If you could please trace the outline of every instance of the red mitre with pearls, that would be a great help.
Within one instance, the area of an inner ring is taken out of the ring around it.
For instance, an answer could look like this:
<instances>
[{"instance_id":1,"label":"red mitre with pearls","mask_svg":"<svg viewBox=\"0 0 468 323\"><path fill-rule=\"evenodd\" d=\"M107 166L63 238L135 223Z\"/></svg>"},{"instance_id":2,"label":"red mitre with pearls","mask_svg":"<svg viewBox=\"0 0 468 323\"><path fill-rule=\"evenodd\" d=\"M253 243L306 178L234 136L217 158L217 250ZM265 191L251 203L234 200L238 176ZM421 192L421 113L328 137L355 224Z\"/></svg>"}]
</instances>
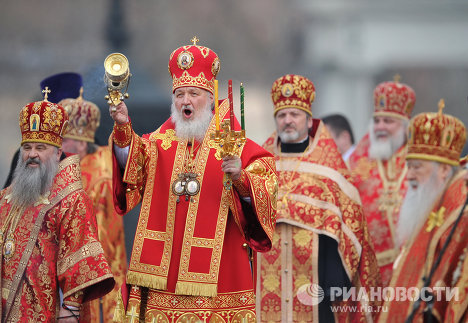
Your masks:
<instances>
[{"instance_id":1,"label":"red mitre with pearls","mask_svg":"<svg viewBox=\"0 0 468 323\"><path fill-rule=\"evenodd\" d=\"M299 75L288 74L279 78L272 84L271 95L274 106L274 116L280 109L291 108L296 108L304 111L312 116L311 105L315 98L315 88L313 82L306 78Z\"/></svg>"},{"instance_id":2,"label":"red mitre with pearls","mask_svg":"<svg viewBox=\"0 0 468 323\"><path fill-rule=\"evenodd\" d=\"M462 121L455 117L441 113L444 106L443 99L439 103L439 113L423 113L419 114L412 119L409 126L408 151L406 159L421 159L435 161L455 166L460 166L460 156L466 141L466 129Z\"/></svg>"},{"instance_id":3,"label":"red mitre with pearls","mask_svg":"<svg viewBox=\"0 0 468 323\"><path fill-rule=\"evenodd\" d=\"M385 82L378 84L374 91L374 108L375 106L374 116L385 116L396 117L402 119L409 120L416 100L414 90L406 84L400 83L397 76L395 82Z\"/></svg>"},{"instance_id":4,"label":"red mitre with pearls","mask_svg":"<svg viewBox=\"0 0 468 323\"><path fill-rule=\"evenodd\" d=\"M220 69L220 62L216 53L207 47L197 45L198 40L195 36L192 40L193 44L180 47L173 51L170 56L168 68L173 81L173 92L178 88L188 86L198 87L207 90L213 94L214 90L214 81Z\"/></svg>"},{"instance_id":5,"label":"red mitre with pearls","mask_svg":"<svg viewBox=\"0 0 468 323\"><path fill-rule=\"evenodd\" d=\"M68 124L68 116L63 107L54 103L47 101L47 93L50 92L47 87L43 92L45 93L44 100L30 103L23 107L19 116L19 124L22 136L21 145L28 142L40 142L52 145L61 148L63 136Z\"/></svg>"}]
</instances>

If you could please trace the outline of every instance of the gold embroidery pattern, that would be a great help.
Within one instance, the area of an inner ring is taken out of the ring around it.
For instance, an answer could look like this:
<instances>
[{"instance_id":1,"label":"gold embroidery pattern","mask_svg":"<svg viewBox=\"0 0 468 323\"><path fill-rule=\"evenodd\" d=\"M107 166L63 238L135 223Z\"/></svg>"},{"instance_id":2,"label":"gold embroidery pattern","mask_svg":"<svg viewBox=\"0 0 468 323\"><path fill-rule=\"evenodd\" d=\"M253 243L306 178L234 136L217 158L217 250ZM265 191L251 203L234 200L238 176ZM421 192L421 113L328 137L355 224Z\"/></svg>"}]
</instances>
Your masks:
<instances>
[{"instance_id":1,"label":"gold embroidery pattern","mask_svg":"<svg viewBox=\"0 0 468 323\"><path fill-rule=\"evenodd\" d=\"M271 157L267 157L255 161L246 167L245 171L250 181L252 196L255 202L257 214L265 215L260 219L259 219L267 234L270 238L272 237L276 221L276 202L278 187L277 176L275 170L275 168L270 167L275 160ZM270 214L271 214L270 219L264 216ZM274 212L270 212L271 209ZM271 199L268 198L269 195Z\"/></svg>"},{"instance_id":2,"label":"gold embroidery pattern","mask_svg":"<svg viewBox=\"0 0 468 323\"><path fill-rule=\"evenodd\" d=\"M131 121L126 123L122 125L118 125L117 123L114 123L113 136L112 134L113 141L115 144L121 148L127 147L131 143L133 135L133 129L132 131Z\"/></svg>"},{"instance_id":3,"label":"gold embroidery pattern","mask_svg":"<svg viewBox=\"0 0 468 323\"><path fill-rule=\"evenodd\" d=\"M52 106L48 106L44 109L46 110L43 112L44 119L41 126L42 130L47 131L52 131L56 133L60 133L61 131L60 126L62 122L63 118L62 110L56 108L56 107Z\"/></svg>"},{"instance_id":4,"label":"gold embroidery pattern","mask_svg":"<svg viewBox=\"0 0 468 323\"><path fill-rule=\"evenodd\" d=\"M272 86L272 100L274 103L275 108L274 113L281 109L289 107L294 107L302 110L310 114L311 114L311 104L314 100L315 96L315 89L312 83L303 77L298 75L287 75L276 80Z\"/></svg>"},{"instance_id":5,"label":"gold embroidery pattern","mask_svg":"<svg viewBox=\"0 0 468 323\"><path fill-rule=\"evenodd\" d=\"M151 133L150 140L158 140L158 139L162 140L161 147L165 150L169 149L172 145L173 140L174 141L179 142L183 141L177 137L176 138L175 130L171 129L167 129L165 133L155 132Z\"/></svg>"},{"instance_id":6,"label":"gold embroidery pattern","mask_svg":"<svg viewBox=\"0 0 468 323\"><path fill-rule=\"evenodd\" d=\"M60 101L59 103L67 112L69 119L69 126L64 137L90 142L94 142L95 133L100 123L100 111L97 105L89 101L83 99L81 95L76 99L69 98Z\"/></svg>"},{"instance_id":7,"label":"gold embroidery pattern","mask_svg":"<svg viewBox=\"0 0 468 323\"><path fill-rule=\"evenodd\" d=\"M246 184L248 179L245 173L245 170L243 170L242 169L240 178L234 181L233 180L233 184L237 190L240 196L244 197L248 197L250 193L248 189L245 185Z\"/></svg>"},{"instance_id":8,"label":"gold embroidery pattern","mask_svg":"<svg viewBox=\"0 0 468 323\"><path fill-rule=\"evenodd\" d=\"M196 218L198 213L199 199L195 199L195 202L190 202L187 215L186 224L186 229L181 254L189 256L181 260L179 271L179 280L176 287L176 294L189 286L184 287L184 282L212 284L211 286L205 285L200 288L206 291L206 293L212 296L216 295L218 275L221 259L221 255L224 239L225 227L227 222L228 206L230 203L228 192L223 188L222 192L217 224L214 239L202 239L194 237ZM209 274L199 273L195 273L189 272L189 263L192 246L196 246L208 240L213 246L213 251L211 259L210 270ZM203 180L210 150L208 146L209 135L206 135L199 152L199 155L196 166L196 173L201 174L200 178L201 190L203 187Z\"/></svg>"},{"instance_id":9,"label":"gold embroidery pattern","mask_svg":"<svg viewBox=\"0 0 468 323\"><path fill-rule=\"evenodd\" d=\"M233 323L256 322L255 313L255 296L252 290L227 293L221 293L214 297L177 295L170 293L154 290L149 291L146 315L146 320L150 321L183 323L200 321L219 322ZM140 290L137 286L131 290L126 316L130 323L132 319L137 319L139 311L141 299Z\"/></svg>"},{"instance_id":10,"label":"gold embroidery pattern","mask_svg":"<svg viewBox=\"0 0 468 323\"><path fill-rule=\"evenodd\" d=\"M176 202L173 194L169 194L168 210L167 217L166 232L156 232L147 229L148 222L152 197L154 190L154 179L156 173L157 159L157 145L156 141L150 141L152 158L149 159L148 172L152 176L148 176L144 195L135 237L129 269L132 273L127 274L127 281L131 284L141 284L140 278L145 280L146 274L153 274L166 275L169 269L170 255L172 247L172 241L175 219L175 208ZM145 239L150 239L164 241L164 250L160 266L153 266L140 262L143 244ZM182 168L182 158L176 158L185 151L185 144L180 144L177 149L174 168L172 177L176 178L175 170ZM166 288L166 279L159 280L155 279L153 288Z\"/></svg>"},{"instance_id":11,"label":"gold embroidery pattern","mask_svg":"<svg viewBox=\"0 0 468 323\"><path fill-rule=\"evenodd\" d=\"M153 149L148 140L143 138L139 138L136 134L133 134L135 140L131 140L131 145L129 151L129 156L127 159L127 163L125 171L123 177L123 182L132 185L139 185L145 182L146 176L143 172L144 167L147 160L147 156L153 154Z\"/></svg>"},{"instance_id":12,"label":"gold embroidery pattern","mask_svg":"<svg viewBox=\"0 0 468 323\"><path fill-rule=\"evenodd\" d=\"M76 264L82 260L89 257L95 257L99 255L104 253L103 249L100 242L94 241L82 247L67 257L58 261L57 264L58 272L56 274L61 275Z\"/></svg>"},{"instance_id":13,"label":"gold embroidery pattern","mask_svg":"<svg viewBox=\"0 0 468 323\"><path fill-rule=\"evenodd\" d=\"M184 86L195 86L200 87L209 91L212 92L214 88L214 82L212 79L211 81L206 78L203 72L202 72L197 76L191 76L186 69L179 78L173 76L173 89L178 88Z\"/></svg>"}]
</instances>

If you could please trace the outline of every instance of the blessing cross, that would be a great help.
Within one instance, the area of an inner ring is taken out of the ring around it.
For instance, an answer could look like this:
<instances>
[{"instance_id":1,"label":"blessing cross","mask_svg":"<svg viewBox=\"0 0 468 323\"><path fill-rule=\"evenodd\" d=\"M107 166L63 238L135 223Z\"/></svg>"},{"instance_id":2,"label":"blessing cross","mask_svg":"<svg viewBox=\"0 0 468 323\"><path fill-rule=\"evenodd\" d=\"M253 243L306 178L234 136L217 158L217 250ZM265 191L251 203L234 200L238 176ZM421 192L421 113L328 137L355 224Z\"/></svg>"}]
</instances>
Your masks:
<instances>
[{"instance_id":1,"label":"blessing cross","mask_svg":"<svg viewBox=\"0 0 468 323\"><path fill-rule=\"evenodd\" d=\"M197 45L197 43L199 40L195 35L191 40L193 43L193 45Z\"/></svg>"},{"instance_id":2,"label":"blessing cross","mask_svg":"<svg viewBox=\"0 0 468 323\"><path fill-rule=\"evenodd\" d=\"M427 222L426 232L431 232L436 226L439 227L443 224L444 215L446 209L443 205L437 212L432 212L430 213L429 218Z\"/></svg>"},{"instance_id":3,"label":"blessing cross","mask_svg":"<svg viewBox=\"0 0 468 323\"><path fill-rule=\"evenodd\" d=\"M48 97L48 94L51 93L51 89L50 91L49 88L46 86L44 90L42 90L42 93L44 93L44 101L47 101Z\"/></svg>"}]
</instances>

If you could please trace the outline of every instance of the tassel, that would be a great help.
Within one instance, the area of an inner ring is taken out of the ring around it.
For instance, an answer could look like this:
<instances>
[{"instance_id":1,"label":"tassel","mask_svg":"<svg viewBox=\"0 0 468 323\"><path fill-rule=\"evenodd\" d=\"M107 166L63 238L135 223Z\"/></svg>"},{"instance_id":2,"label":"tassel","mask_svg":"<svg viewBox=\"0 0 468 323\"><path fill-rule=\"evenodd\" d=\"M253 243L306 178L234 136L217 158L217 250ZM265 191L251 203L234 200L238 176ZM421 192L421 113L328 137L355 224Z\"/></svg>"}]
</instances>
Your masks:
<instances>
[{"instance_id":1,"label":"tassel","mask_svg":"<svg viewBox=\"0 0 468 323\"><path fill-rule=\"evenodd\" d=\"M126 282L128 284L151 288L153 289L166 290L167 288L167 278L145 273L136 272L132 271L127 271Z\"/></svg>"},{"instance_id":2,"label":"tassel","mask_svg":"<svg viewBox=\"0 0 468 323\"><path fill-rule=\"evenodd\" d=\"M120 323L126 322L125 321L125 309L123 305L123 301L121 293L119 291L117 298L117 302L116 307L114 311L113 322Z\"/></svg>"}]
</instances>

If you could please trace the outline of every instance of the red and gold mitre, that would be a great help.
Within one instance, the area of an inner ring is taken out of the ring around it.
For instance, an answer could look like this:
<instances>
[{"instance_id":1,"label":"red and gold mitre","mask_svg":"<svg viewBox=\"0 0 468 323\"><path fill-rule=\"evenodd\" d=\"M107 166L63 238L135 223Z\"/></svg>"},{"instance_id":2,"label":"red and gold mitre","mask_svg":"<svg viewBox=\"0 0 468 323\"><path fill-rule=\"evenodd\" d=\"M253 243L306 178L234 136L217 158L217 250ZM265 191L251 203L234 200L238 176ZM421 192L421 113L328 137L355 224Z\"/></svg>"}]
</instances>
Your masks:
<instances>
[{"instance_id":1,"label":"red and gold mitre","mask_svg":"<svg viewBox=\"0 0 468 323\"><path fill-rule=\"evenodd\" d=\"M62 138L68 124L68 116L63 107L54 103L47 101L47 93L48 89L46 87L45 97L43 101L32 102L23 107L19 116L19 124L22 137L21 145L28 142L40 142L49 144L60 148L62 144Z\"/></svg>"},{"instance_id":2,"label":"red and gold mitre","mask_svg":"<svg viewBox=\"0 0 468 323\"><path fill-rule=\"evenodd\" d=\"M198 87L206 90L212 93L214 92L214 81L220 69L220 62L216 53L207 47L197 45L198 40L195 36L192 40L193 44L180 47L173 51L170 56L168 68L173 81L173 92L178 88L188 86Z\"/></svg>"},{"instance_id":3,"label":"red and gold mitre","mask_svg":"<svg viewBox=\"0 0 468 323\"><path fill-rule=\"evenodd\" d=\"M311 105L315 98L315 88L313 83L305 77L298 75L288 74L277 79L272 86L271 95L274 106L274 116L280 109L291 108L296 108L304 111L312 116Z\"/></svg>"},{"instance_id":4,"label":"red and gold mitre","mask_svg":"<svg viewBox=\"0 0 468 323\"><path fill-rule=\"evenodd\" d=\"M374 116L389 116L409 120L411 116L411 113L415 104L416 99L414 90L406 84L400 83L397 79L393 82L384 82L379 84L374 90Z\"/></svg>"},{"instance_id":5,"label":"red and gold mitre","mask_svg":"<svg viewBox=\"0 0 468 323\"><path fill-rule=\"evenodd\" d=\"M466 129L462 121L455 117L441 113L444 106L443 99L439 104L439 113L421 113L414 117L410 122L408 143L408 151L406 159L421 159L435 161L455 166L460 165L460 156L466 141Z\"/></svg>"},{"instance_id":6,"label":"red and gold mitre","mask_svg":"<svg viewBox=\"0 0 468 323\"><path fill-rule=\"evenodd\" d=\"M81 90L80 96L75 99L68 98L60 101L59 105L63 106L69 117L69 124L64 136L64 138L69 138L94 143L96 131L100 123L100 111L97 105L92 102L83 99Z\"/></svg>"}]
</instances>

